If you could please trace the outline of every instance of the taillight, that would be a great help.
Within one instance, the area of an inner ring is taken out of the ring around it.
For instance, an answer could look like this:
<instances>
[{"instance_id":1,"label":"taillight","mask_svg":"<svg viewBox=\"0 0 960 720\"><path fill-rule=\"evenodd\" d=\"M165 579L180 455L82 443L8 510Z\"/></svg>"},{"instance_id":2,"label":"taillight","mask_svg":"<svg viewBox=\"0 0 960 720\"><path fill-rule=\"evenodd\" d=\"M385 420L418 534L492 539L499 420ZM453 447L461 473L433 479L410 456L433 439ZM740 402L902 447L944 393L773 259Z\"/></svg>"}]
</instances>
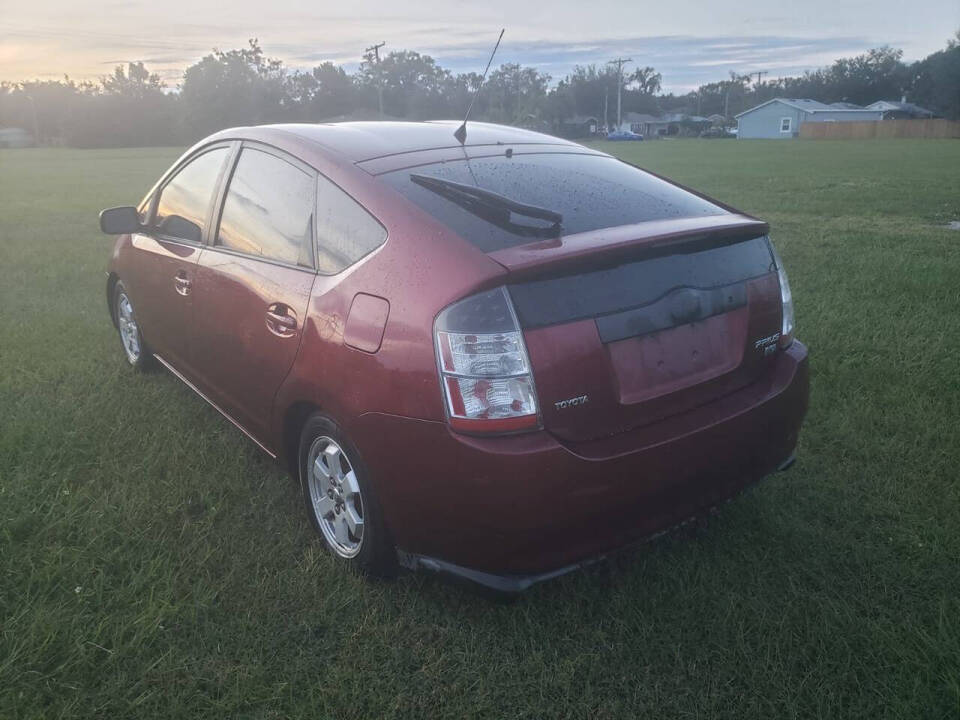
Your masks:
<instances>
[{"instance_id":1,"label":"taillight","mask_svg":"<svg viewBox=\"0 0 960 720\"><path fill-rule=\"evenodd\" d=\"M770 244L777 271L781 295L782 318L781 333L779 342L780 348L786 348L793 342L795 329L794 314L794 308L790 286L782 261L772 241Z\"/></svg>"},{"instance_id":2,"label":"taillight","mask_svg":"<svg viewBox=\"0 0 960 720\"><path fill-rule=\"evenodd\" d=\"M502 287L463 299L439 313L435 325L435 338L438 364L449 421L452 427L461 431L479 433L502 433L533 429L539 426L536 394L528 358L519 326L509 298Z\"/></svg>"}]
</instances>

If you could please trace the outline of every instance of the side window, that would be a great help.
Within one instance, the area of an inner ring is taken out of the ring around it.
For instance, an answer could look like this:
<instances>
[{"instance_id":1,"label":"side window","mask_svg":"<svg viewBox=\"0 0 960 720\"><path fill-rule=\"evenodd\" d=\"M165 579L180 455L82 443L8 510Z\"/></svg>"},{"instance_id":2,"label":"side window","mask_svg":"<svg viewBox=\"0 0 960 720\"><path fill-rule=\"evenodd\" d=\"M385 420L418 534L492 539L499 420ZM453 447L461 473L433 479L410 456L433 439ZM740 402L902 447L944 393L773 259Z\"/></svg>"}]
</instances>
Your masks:
<instances>
[{"instance_id":1,"label":"side window","mask_svg":"<svg viewBox=\"0 0 960 720\"><path fill-rule=\"evenodd\" d=\"M311 247L313 232L313 211L315 203L315 178L291 164L271 154L250 148L243 148L233 174L224 203L216 244L243 253L293 264L312 266Z\"/></svg>"},{"instance_id":2,"label":"side window","mask_svg":"<svg viewBox=\"0 0 960 720\"><path fill-rule=\"evenodd\" d=\"M780 133L786 133L791 132L792 122L792 117L782 117L781 120Z\"/></svg>"},{"instance_id":3,"label":"side window","mask_svg":"<svg viewBox=\"0 0 960 720\"><path fill-rule=\"evenodd\" d=\"M330 181L320 176L318 180L318 199L317 232L318 237L317 270L329 274L336 273L354 263L382 244L386 238L386 230L359 204Z\"/></svg>"},{"instance_id":4,"label":"side window","mask_svg":"<svg viewBox=\"0 0 960 720\"><path fill-rule=\"evenodd\" d=\"M198 243L202 242L204 227L211 200L220 172L229 153L229 148L221 147L204 153L190 162L177 173L161 190L156 213L155 226L161 234Z\"/></svg>"}]
</instances>

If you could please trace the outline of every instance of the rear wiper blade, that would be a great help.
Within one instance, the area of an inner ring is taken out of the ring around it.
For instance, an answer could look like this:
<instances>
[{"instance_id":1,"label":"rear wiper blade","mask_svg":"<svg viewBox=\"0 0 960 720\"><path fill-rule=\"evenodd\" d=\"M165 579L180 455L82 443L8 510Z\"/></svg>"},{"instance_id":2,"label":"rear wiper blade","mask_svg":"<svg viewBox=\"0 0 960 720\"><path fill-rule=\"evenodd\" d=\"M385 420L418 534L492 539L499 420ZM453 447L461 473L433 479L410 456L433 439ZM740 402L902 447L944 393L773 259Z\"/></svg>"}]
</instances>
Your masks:
<instances>
[{"instance_id":1,"label":"rear wiper blade","mask_svg":"<svg viewBox=\"0 0 960 720\"><path fill-rule=\"evenodd\" d=\"M542 207L519 202L492 191L453 181L420 174L411 173L409 177L412 181L457 203L469 210L480 209L499 211L498 217L489 219L499 220L498 224L507 225L507 229L524 234L538 235L543 234L555 234L559 231L563 218L561 213ZM508 213L514 213L518 215L552 222L554 226L545 228L527 226L511 222Z\"/></svg>"}]
</instances>

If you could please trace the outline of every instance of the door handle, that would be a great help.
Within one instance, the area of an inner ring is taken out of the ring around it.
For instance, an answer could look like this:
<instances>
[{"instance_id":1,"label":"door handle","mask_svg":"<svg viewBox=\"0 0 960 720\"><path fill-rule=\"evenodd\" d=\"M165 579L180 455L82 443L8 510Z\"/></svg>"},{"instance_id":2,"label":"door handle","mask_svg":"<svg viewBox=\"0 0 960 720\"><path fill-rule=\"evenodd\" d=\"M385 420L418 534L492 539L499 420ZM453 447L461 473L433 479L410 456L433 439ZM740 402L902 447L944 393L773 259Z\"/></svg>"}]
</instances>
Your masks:
<instances>
[{"instance_id":1,"label":"door handle","mask_svg":"<svg viewBox=\"0 0 960 720\"><path fill-rule=\"evenodd\" d=\"M266 323L269 330L275 334L286 337L295 334L298 325L296 317L292 315L287 307L279 303L270 306L266 313Z\"/></svg>"},{"instance_id":2,"label":"door handle","mask_svg":"<svg viewBox=\"0 0 960 720\"><path fill-rule=\"evenodd\" d=\"M288 329L296 329L297 325L297 321L293 318L287 315L285 315L272 311L268 311L267 316L272 322L281 327Z\"/></svg>"},{"instance_id":3,"label":"door handle","mask_svg":"<svg viewBox=\"0 0 960 720\"><path fill-rule=\"evenodd\" d=\"M175 289L178 294L185 296L189 294L191 289L192 283L182 271L174 278L175 284Z\"/></svg>"}]
</instances>

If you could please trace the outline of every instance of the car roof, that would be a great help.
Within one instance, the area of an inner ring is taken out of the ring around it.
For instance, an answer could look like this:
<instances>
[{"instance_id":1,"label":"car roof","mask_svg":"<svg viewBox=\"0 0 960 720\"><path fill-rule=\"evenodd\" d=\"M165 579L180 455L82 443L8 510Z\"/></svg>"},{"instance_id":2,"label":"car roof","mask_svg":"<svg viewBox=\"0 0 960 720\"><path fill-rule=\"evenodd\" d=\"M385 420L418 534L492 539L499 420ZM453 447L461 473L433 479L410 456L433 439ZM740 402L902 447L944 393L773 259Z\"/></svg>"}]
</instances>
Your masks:
<instances>
[{"instance_id":1,"label":"car roof","mask_svg":"<svg viewBox=\"0 0 960 720\"><path fill-rule=\"evenodd\" d=\"M295 136L335 152L353 163L358 163L386 156L447 148L459 148L460 144L454 137L454 132L462 121L434 121L416 122L370 121L308 124L282 124L259 126L255 128L261 137L274 132ZM579 148L577 144L559 138L528 130L494 124L470 121L467 126L466 147L505 144L525 144L563 146Z\"/></svg>"}]
</instances>

